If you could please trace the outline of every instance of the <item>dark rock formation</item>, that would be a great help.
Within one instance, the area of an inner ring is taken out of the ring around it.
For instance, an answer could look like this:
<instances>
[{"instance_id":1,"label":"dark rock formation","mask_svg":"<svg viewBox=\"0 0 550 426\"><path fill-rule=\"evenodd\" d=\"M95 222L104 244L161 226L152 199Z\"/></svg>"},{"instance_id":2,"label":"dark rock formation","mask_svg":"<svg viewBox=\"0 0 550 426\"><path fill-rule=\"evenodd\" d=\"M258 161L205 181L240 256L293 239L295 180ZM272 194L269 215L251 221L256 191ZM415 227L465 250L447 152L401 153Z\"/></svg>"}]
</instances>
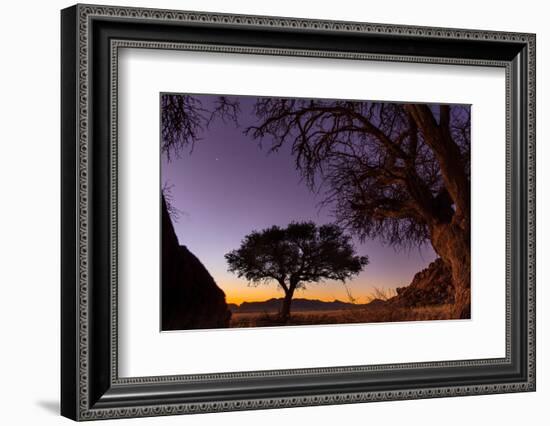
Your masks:
<instances>
[{"instance_id":1,"label":"dark rock formation","mask_svg":"<svg viewBox=\"0 0 550 426\"><path fill-rule=\"evenodd\" d=\"M162 198L162 254L161 258L162 268L162 330L203 329L228 327L231 314L227 306L224 293L217 285L212 277L199 259L184 246L180 246L169 215L164 198Z\"/></svg>"},{"instance_id":2,"label":"dark rock formation","mask_svg":"<svg viewBox=\"0 0 550 426\"><path fill-rule=\"evenodd\" d=\"M450 267L446 266L442 259L438 258L425 269L417 273L409 286L396 288L397 294L398 295L388 300L388 303L398 306L407 307L413 307L433 305L450 304L454 303L454 291Z\"/></svg>"}]
</instances>

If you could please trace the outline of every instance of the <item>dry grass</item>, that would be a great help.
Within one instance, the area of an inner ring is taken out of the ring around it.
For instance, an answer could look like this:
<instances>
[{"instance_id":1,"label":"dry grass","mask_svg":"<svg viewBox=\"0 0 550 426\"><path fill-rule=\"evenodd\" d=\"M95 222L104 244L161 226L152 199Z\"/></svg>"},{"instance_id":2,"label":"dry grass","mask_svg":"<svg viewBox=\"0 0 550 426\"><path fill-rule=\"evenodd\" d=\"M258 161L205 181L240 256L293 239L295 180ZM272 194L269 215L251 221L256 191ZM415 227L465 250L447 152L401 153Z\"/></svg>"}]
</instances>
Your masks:
<instances>
[{"instance_id":1,"label":"dry grass","mask_svg":"<svg viewBox=\"0 0 550 426\"><path fill-rule=\"evenodd\" d=\"M370 303L374 300L378 300L387 301L395 296L397 296L397 292L395 288L383 288L373 287L366 299L366 303Z\"/></svg>"},{"instance_id":2,"label":"dry grass","mask_svg":"<svg viewBox=\"0 0 550 426\"><path fill-rule=\"evenodd\" d=\"M284 324L279 321L277 313L235 313L232 315L230 327L234 328L272 326L291 325L347 324L354 323L369 323L415 321L442 320L451 319L451 311L452 305L438 305L436 306L431 306L408 308L389 306L384 306L370 307L331 311L306 311L293 313L288 323Z\"/></svg>"}]
</instances>

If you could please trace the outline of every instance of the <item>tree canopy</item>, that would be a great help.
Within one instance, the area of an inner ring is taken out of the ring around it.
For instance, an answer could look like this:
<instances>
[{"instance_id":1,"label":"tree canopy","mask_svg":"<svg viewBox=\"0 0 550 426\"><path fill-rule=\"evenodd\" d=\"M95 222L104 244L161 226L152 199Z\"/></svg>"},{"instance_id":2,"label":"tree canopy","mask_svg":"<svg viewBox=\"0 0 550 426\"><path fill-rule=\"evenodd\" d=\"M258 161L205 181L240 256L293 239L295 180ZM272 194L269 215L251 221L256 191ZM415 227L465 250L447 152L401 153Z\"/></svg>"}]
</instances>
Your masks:
<instances>
[{"instance_id":1,"label":"tree canopy","mask_svg":"<svg viewBox=\"0 0 550 426\"><path fill-rule=\"evenodd\" d=\"M231 251L225 255L229 270L257 285L261 283L277 282L285 293L285 302L282 309L282 316L287 319L290 309L290 303L295 289L306 289L306 284L328 280L338 280L344 282L360 272L368 263L368 257L356 255L351 239L339 226L332 224L318 226L312 222L294 222L283 228L275 226L259 231L255 231L246 236L238 249Z\"/></svg>"},{"instance_id":2,"label":"tree canopy","mask_svg":"<svg viewBox=\"0 0 550 426\"><path fill-rule=\"evenodd\" d=\"M312 188L325 190L324 203L330 207L339 224L353 230L363 237L376 237L397 245L422 243L430 238L430 226L434 221L449 222L455 216L459 220L469 219L470 112L468 106L409 104L311 99L259 98L254 106L258 124L248 128L247 132L257 139L271 139L271 151L276 152L286 143L290 144L297 168Z\"/></svg>"}]
</instances>

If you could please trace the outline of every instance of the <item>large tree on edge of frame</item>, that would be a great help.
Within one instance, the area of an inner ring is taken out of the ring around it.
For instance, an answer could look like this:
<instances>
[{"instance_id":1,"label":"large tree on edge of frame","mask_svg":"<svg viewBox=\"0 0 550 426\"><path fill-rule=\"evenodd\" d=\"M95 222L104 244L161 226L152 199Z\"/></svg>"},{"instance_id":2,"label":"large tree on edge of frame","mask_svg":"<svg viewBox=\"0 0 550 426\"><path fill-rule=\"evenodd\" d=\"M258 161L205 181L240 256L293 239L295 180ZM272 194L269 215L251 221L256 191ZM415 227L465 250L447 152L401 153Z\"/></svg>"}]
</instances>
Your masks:
<instances>
[{"instance_id":1,"label":"large tree on edge of frame","mask_svg":"<svg viewBox=\"0 0 550 426\"><path fill-rule=\"evenodd\" d=\"M318 226L312 222L290 223L286 228L275 226L259 231L254 231L244 238L239 248L230 252L225 255L230 271L256 285L275 281L285 291L279 319L284 323L289 321L292 299L296 289L305 289L307 283L317 283L326 280L338 280L344 282L360 272L368 263L368 258L364 256L357 256L349 235L345 234L339 226L332 224Z\"/></svg>"},{"instance_id":2,"label":"large tree on edge of frame","mask_svg":"<svg viewBox=\"0 0 550 426\"><path fill-rule=\"evenodd\" d=\"M193 150L195 143L201 139L201 135L215 119L220 119L225 122L230 121L238 126L239 103L226 96L218 96L214 97L211 105L204 105L198 97L180 94L162 94L161 99L161 151L169 161L173 157L179 157L185 148ZM173 220L177 214L171 203L170 190L171 186L164 184L161 191L162 209L166 211Z\"/></svg>"},{"instance_id":3,"label":"large tree on edge of frame","mask_svg":"<svg viewBox=\"0 0 550 426\"><path fill-rule=\"evenodd\" d=\"M452 272L455 302L453 318L470 318L470 111L469 106L413 104L306 99L260 98L254 106L258 124L246 130L258 139L271 138L271 151L277 151L285 143L290 144L298 168L312 188L325 188L325 203L331 206L339 223L355 231L362 237L379 237L388 242L399 246L420 244L428 241Z\"/></svg>"}]
</instances>

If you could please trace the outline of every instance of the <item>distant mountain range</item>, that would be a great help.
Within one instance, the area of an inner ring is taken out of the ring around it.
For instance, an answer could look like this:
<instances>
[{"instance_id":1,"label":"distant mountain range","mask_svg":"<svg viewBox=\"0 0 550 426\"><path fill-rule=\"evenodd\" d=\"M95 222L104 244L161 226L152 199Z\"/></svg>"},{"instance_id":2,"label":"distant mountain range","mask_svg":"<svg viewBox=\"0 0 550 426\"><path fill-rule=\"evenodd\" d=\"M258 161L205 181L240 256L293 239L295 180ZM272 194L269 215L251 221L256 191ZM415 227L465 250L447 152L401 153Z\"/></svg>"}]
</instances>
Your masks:
<instances>
[{"instance_id":1,"label":"distant mountain range","mask_svg":"<svg viewBox=\"0 0 550 426\"><path fill-rule=\"evenodd\" d=\"M397 294L387 300L375 299L366 304L355 304L336 300L329 302L313 299L297 298L292 300L291 312L318 311L333 311L347 309L365 308L372 309L402 307L415 307L441 305L454 303L454 297L451 272L441 259L437 258L426 268L415 275L412 281L408 286L396 288ZM284 298L272 298L268 300L255 302L244 302L240 305L228 303L228 309L234 313L270 313L279 312Z\"/></svg>"},{"instance_id":2,"label":"distant mountain range","mask_svg":"<svg viewBox=\"0 0 550 426\"><path fill-rule=\"evenodd\" d=\"M313 299L297 298L292 300L291 308L292 312L307 311L327 311L363 307L367 304L355 304L336 300L329 302ZM283 302L283 298L273 298L265 301L253 302L244 302L240 305L229 303L228 306L229 310L235 313L273 312L278 312Z\"/></svg>"}]
</instances>

